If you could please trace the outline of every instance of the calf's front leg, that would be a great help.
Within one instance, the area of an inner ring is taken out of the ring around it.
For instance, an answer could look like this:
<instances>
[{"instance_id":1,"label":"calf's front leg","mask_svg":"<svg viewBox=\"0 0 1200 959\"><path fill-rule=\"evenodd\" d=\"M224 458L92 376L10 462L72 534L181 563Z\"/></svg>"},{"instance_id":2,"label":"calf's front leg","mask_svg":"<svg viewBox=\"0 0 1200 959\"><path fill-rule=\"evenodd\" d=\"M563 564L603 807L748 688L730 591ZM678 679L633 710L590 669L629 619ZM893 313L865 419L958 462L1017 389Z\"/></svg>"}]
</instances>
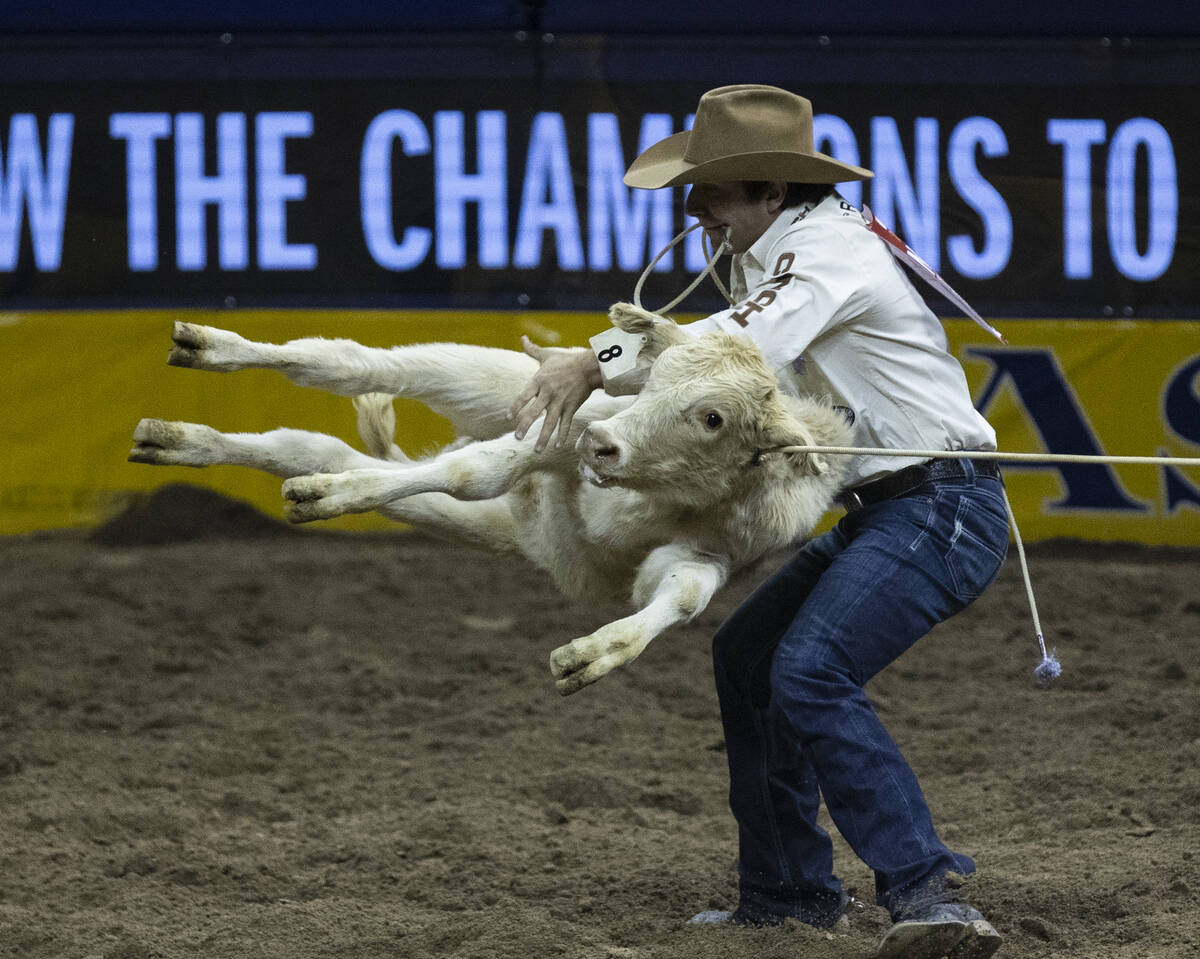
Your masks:
<instances>
[{"instance_id":1,"label":"calf's front leg","mask_svg":"<svg viewBox=\"0 0 1200 959\"><path fill-rule=\"evenodd\" d=\"M291 429L279 429L265 433L223 433L205 425L148 418L140 421L135 429L133 446L128 457L131 462L158 465L201 467L220 464L245 466L283 477L289 477L333 470L338 471L380 465L381 461L357 451L341 440L329 435Z\"/></svg>"},{"instance_id":2,"label":"calf's front leg","mask_svg":"<svg viewBox=\"0 0 1200 959\"><path fill-rule=\"evenodd\" d=\"M283 428L264 433L222 433L206 425L144 418L137 426L128 460L137 463L197 467L213 465L234 465L252 468L287 478L331 469L340 471L379 465L380 461L356 451L341 440L325 434ZM390 518L411 524L452 541L494 550L519 551L518 537L511 511L504 499L481 502L461 502L433 492L386 504L381 511ZM391 469L404 469L398 464Z\"/></svg>"},{"instance_id":3,"label":"calf's front leg","mask_svg":"<svg viewBox=\"0 0 1200 959\"><path fill-rule=\"evenodd\" d=\"M633 660L661 633L672 625L689 621L703 610L728 578L729 566L727 559L681 544L670 544L655 549L642 564L634 588L634 599L640 608L633 614L605 625L588 636L577 639L554 650L549 659L558 692L565 696L599 680L613 669Z\"/></svg>"}]
</instances>

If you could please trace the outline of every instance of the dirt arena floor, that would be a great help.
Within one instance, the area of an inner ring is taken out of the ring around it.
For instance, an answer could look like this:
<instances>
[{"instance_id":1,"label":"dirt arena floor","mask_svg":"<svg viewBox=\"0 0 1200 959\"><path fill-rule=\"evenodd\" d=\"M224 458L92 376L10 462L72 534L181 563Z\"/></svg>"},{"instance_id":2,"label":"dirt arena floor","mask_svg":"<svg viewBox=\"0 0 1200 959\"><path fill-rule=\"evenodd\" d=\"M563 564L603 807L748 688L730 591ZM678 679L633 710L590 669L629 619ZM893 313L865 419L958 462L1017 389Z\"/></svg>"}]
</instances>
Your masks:
<instances>
[{"instance_id":1,"label":"dirt arena floor","mask_svg":"<svg viewBox=\"0 0 1200 959\"><path fill-rule=\"evenodd\" d=\"M623 611L619 602L594 607L565 603L524 563L448 547L417 535L293 532L229 504L178 491L93 534L0 538L0 956L28 959L314 959L469 959L739 959L868 957L887 923L875 905L854 914L848 930L830 934L799 925L756 931L687 927L691 913L734 903L735 840L708 648L714 628L771 565L731 585L696 623L665 635L635 663L571 698L559 698L547 672L548 651ZM922 780L944 837L979 863L970 894L1006 937L1001 956L1076 959L1200 957L1200 553L1060 544L1031 551L1043 620L1066 669L1057 689L1040 691L1031 680L1037 657L1019 571L1012 560L982 601L932 634L870 685L869 693ZM839 871L870 902L870 873L839 843Z\"/></svg>"}]
</instances>

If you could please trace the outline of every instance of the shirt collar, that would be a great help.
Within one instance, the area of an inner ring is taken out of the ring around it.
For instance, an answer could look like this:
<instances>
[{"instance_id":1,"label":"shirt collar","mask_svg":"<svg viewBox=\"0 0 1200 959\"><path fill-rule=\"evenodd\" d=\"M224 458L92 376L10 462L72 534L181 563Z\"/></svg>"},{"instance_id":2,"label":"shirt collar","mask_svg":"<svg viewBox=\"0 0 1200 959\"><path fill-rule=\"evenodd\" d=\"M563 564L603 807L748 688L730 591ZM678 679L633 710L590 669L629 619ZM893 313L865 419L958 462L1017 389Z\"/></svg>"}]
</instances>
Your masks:
<instances>
[{"instance_id":1,"label":"shirt collar","mask_svg":"<svg viewBox=\"0 0 1200 959\"><path fill-rule=\"evenodd\" d=\"M737 255L737 262L743 271L754 270L765 274L770 252L778 240L801 218L809 213L817 204L804 203L799 205L783 209L763 233L744 253Z\"/></svg>"}]
</instances>

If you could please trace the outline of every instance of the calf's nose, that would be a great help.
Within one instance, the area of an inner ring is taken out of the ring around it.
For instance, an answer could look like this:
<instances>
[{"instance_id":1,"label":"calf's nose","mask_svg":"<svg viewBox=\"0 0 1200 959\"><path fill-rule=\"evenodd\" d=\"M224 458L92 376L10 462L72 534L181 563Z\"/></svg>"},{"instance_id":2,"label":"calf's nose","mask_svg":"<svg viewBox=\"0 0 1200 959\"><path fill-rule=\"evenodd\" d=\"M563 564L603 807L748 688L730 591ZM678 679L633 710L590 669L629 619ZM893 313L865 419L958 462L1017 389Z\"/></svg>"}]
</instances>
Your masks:
<instances>
[{"instance_id":1,"label":"calf's nose","mask_svg":"<svg viewBox=\"0 0 1200 959\"><path fill-rule=\"evenodd\" d=\"M612 439L589 426L581 437L581 451L588 461L600 464L613 464L619 459L619 449Z\"/></svg>"}]
</instances>

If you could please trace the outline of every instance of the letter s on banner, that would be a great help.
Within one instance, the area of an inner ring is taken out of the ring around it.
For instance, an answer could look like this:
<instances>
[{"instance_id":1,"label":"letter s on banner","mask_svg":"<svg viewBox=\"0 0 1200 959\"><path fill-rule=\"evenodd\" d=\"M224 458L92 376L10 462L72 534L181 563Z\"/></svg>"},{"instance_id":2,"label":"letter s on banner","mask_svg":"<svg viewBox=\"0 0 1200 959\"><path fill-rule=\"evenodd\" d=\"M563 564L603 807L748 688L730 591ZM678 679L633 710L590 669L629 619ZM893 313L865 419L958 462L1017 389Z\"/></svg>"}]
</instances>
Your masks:
<instances>
[{"instance_id":1,"label":"letter s on banner","mask_svg":"<svg viewBox=\"0 0 1200 959\"><path fill-rule=\"evenodd\" d=\"M1200 392L1197 388L1197 380L1200 375L1200 356L1195 356L1182 366L1171 378L1164 393L1163 404L1165 419L1172 430L1185 440L1200 445Z\"/></svg>"},{"instance_id":2,"label":"letter s on banner","mask_svg":"<svg viewBox=\"0 0 1200 959\"><path fill-rule=\"evenodd\" d=\"M1006 156L1009 151L1006 137L998 123L985 117L966 118L955 127L949 139L947 160L950 176L959 194L979 215L983 228L983 244L977 251L970 235L960 233L946 238L947 253L955 269L964 277L976 280L989 279L1001 273L1008 264L1012 249L1013 231L1011 214L1001 194L981 175L975 160L975 149L980 146L985 157Z\"/></svg>"}]
</instances>

